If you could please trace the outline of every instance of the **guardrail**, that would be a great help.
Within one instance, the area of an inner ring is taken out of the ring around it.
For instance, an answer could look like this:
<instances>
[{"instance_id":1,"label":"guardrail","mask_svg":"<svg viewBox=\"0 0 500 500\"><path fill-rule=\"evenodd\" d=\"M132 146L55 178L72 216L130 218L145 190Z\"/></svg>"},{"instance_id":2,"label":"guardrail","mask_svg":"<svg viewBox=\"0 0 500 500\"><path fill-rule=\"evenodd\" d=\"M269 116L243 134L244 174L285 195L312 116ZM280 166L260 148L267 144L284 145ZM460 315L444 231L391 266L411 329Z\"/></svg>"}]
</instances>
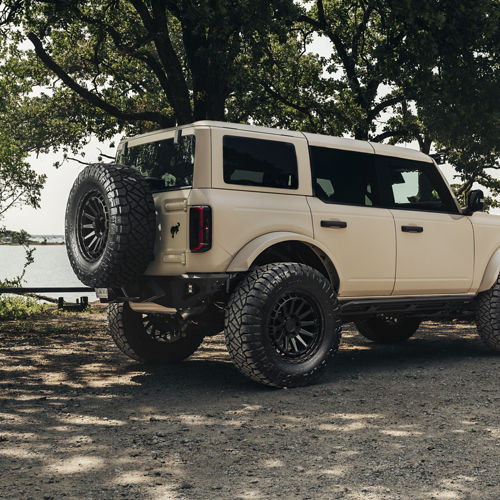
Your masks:
<instances>
[{"instance_id":1,"label":"guardrail","mask_svg":"<svg viewBox=\"0 0 500 500\"><path fill-rule=\"evenodd\" d=\"M5 293L20 295L28 294L51 293L61 293L68 292L66 293L83 292L93 292L94 288L84 287L0 287L0 294ZM70 311L83 311L88 305L88 296L83 296L74 303L65 303L63 296L49 301L57 302L58 308L59 309ZM52 298L42 296L41 299L48 300Z\"/></svg>"},{"instance_id":2,"label":"guardrail","mask_svg":"<svg viewBox=\"0 0 500 500\"><path fill-rule=\"evenodd\" d=\"M70 292L82 292L89 291L93 292L95 288L83 287L0 287L0 293L15 293L19 294L22 293L47 293Z\"/></svg>"}]
</instances>

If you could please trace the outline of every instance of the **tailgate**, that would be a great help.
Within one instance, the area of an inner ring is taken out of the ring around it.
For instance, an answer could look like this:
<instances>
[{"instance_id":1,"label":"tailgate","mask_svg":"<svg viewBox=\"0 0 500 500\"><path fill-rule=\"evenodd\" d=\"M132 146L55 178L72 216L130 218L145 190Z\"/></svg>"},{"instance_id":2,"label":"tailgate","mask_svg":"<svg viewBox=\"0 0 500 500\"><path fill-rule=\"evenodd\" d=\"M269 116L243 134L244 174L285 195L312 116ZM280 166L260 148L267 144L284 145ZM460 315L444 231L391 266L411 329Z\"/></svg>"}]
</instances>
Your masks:
<instances>
[{"instance_id":1,"label":"tailgate","mask_svg":"<svg viewBox=\"0 0 500 500\"><path fill-rule=\"evenodd\" d=\"M155 246L155 259L148 267L145 273L147 275L170 275L181 274L185 272L186 258L186 253L189 247L189 234L188 227L189 223L188 200L191 188L186 188L173 191L162 192L154 194L154 199L157 218L157 226Z\"/></svg>"}]
</instances>

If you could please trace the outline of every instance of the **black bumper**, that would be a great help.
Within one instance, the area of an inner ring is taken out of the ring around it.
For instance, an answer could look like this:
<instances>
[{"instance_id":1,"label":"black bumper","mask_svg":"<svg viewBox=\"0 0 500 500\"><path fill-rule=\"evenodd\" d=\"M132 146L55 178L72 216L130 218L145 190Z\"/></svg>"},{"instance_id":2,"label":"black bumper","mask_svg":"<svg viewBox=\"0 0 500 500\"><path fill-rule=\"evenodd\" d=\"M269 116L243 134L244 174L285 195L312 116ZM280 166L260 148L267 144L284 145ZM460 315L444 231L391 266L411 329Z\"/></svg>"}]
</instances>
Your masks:
<instances>
[{"instance_id":1,"label":"black bumper","mask_svg":"<svg viewBox=\"0 0 500 500\"><path fill-rule=\"evenodd\" d=\"M192 273L178 276L145 276L136 281L121 288L96 288L96 294L101 302L152 302L169 308L184 309L208 304L216 300L226 301L231 289L231 285L237 275L226 273Z\"/></svg>"}]
</instances>

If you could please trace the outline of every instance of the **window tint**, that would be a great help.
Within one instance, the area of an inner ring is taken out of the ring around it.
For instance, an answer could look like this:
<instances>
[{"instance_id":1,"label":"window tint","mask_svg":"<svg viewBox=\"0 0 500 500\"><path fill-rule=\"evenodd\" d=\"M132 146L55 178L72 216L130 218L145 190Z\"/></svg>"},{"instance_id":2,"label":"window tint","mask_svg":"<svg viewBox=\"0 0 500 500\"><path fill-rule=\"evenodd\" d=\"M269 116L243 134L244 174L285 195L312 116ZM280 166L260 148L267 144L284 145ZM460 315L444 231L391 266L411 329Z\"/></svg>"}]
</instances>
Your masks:
<instances>
[{"instance_id":1,"label":"window tint","mask_svg":"<svg viewBox=\"0 0 500 500\"><path fill-rule=\"evenodd\" d=\"M192 185L195 149L195 136L191 135L181 136L178 143L174 144L173 139L169 139L130 147L122 153L120 160L123 164L130 166L138 170L148 181L153 190L175 189Z\"/></svg>"},{"instance_id":2,"label":"window tint","mask_svg":"<svg viewBox=\"0 0 500 500\"><path fill-rule=\"evenodd\" d=\"M374 155L319 147L310 147L310 154L313 177L313 188L316 196L327 203L338 203L368 206L375 206L379 203L376 185L376 171L374 165Z\"/></svg>"},{"instance_id":3,"label":"window tint","mask_svg":"<svg viewBox=\"0 0 500 500\"><path fill-rule=\"evenodd\" d=\"M223 174L225 183L232 184L290 189L297 189L298 184L297 160L294 145L286 142L230 136L223 136Z\"/></svg>"},{"instance_id":4,"label":"window tint","mask_svg":"<svg viewBox=\"0 0 500 500\"><path fill-rule=\"evenodd\" d=\"M392 208L433 211L457 212L457 210L448 189L434 166L430 164L398 159L379 157L378 162L385 169L382 177L384 184L387 189L388 205Z\"/></svg>"}]
</instances>

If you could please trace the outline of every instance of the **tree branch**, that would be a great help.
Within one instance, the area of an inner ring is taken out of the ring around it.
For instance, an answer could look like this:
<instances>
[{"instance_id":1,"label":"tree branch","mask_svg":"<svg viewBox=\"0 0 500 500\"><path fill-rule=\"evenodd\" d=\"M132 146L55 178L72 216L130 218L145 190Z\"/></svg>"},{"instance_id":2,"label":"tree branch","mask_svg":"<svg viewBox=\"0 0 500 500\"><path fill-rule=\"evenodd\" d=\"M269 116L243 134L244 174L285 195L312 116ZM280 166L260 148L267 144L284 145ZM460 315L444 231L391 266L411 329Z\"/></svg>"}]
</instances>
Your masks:
<instances>
[{"instance_id":1,"label":"tree branch","mask_svg":"<svg viewBox=\"0 0 500 500\"><path fill-rule=\"evenodd\" d=\"M151 54L141 52L138 50L149 42L153 41L153 35L149 31L147 36L140 39L131 47L123 42L122 34L110 24L100 19L96 19L85 14L78 10L80 19L88 23L98 27L106 34L110 36L116 48L121 54L129 56L146 64L153 72L157 78L162 88L167 96L171 95L171 88L166 74L163 68L157 59Z\"/></svg>"},{"instance_id":2,"label":"tree branch","mask_svg":"<svg viewBox=\"0 0 500 500\"><path fill-rule=\"evenodd\" d=\"M392 137L393 137L404 134L402 130L388 130L386 131L381 133L370 139L371 142L381 142L386 139Z\"/></svg>"},{"instance_id":3,"label":"tree branch","mask_svg":"<svg viewBox=\"0 0 500 500\"><path fill-rule=\"evenodd\" d=\"M261 82L261 84L265 91L278 100L284 104L291 107L300 112L308 116L310 112L310 108L298 105L287 99L280 94L276 91L269 85L267 83Z\"/></svg>"},{"instance_id":4,"label":"tree branch","mask_svg":"<svg viewBox=\"0 0 500 500\"><path fill-rule=\"evenodd\" d=\"M369 21L371 14L374 9L374 6L368 6L364 11L362 20L361 20L353 37L352 46L353 59L356 61L359 53L359 47L358 45L360 40L363 36Z\"/></svg>"},{"instance_id":5,"label":"tree branch","mask_svg":"<svg viewBox=\"0 0 500 500\"><path fill-rule=\"evenodd\" d=\"M302 15L298 17L298 21L301 21L310 24L317 31L324 31L322 25L316 20L306 15Z\"/></svg>"},{"instance_id":6,"label":"tree branch","mask_svg":"<svg viewBox=\"0 0 500 500\"><path fill-rule=\"evenodd\" d=\"M399 103L405 98L400 95L399 96L395 96L388 99L379 103L372 108L368 113L368 119L371 121L378 116L380 112L389 107Z\"/></svg>"},{"instance_id":7,"label":"tree branch","mask_svg":"<svg viewBox=\"0 0 500 500\"><path fill-rule=\"evenodd\" d=\"M92 164L91 162L87 162L80 160L76 158L66 156L65 159L67 161L73 161L78 163L82 165L88 166Z\"/></svg>"},{"instance_id":8,"label":"tree branch","mask_svg":"<svg viewBox=\"0 0 500 500\"><path fill-rule=\"evenodd\" d=\"M152 0L153 17L145 4L142 0L130 0L139 15L147 31L151 34L158 56L167 76L169 89L166 93L169 101L174 109L176 116L181 123L189 123L192 119L193 115L191 107L189 91L186 82L181 64L170 39L168 28L168 21L163 0Z\"/></svg>"},{"instance_id":9,"label":"tree branch","mask_svg":"<svg viewBox=\"0 0 500 500\"><path fill-rule=\"evenodd\" d=\"M318 16L318 22L316 25L321 27L321 29L326 36L331 40L342 62L348 80L355 94L358 103L365 111L369 103L367 103L357 75L355 61L350 57L342 40L338 34L332 30L326 18L323 2L322 0L317 0Z\"/></svg>"},{"instance_id":10,"label":"tree branch","mask_svg":"<svg viewBox=\"0 0 500 500\"><path fill-rule=\"evenodd\" d=\"M46 67L59 77L63 83L93 106L101 109L110 115L125 121L148 121L157 123L161 126L171 126L171 119L162 113L150 111L140 112L133 112L123 111L114 105L107 102L78 83L66 72L54 60L45 50L39 38L31 31L27 36L34 46L36 55Z\"/></svg>"}]
</instances>

